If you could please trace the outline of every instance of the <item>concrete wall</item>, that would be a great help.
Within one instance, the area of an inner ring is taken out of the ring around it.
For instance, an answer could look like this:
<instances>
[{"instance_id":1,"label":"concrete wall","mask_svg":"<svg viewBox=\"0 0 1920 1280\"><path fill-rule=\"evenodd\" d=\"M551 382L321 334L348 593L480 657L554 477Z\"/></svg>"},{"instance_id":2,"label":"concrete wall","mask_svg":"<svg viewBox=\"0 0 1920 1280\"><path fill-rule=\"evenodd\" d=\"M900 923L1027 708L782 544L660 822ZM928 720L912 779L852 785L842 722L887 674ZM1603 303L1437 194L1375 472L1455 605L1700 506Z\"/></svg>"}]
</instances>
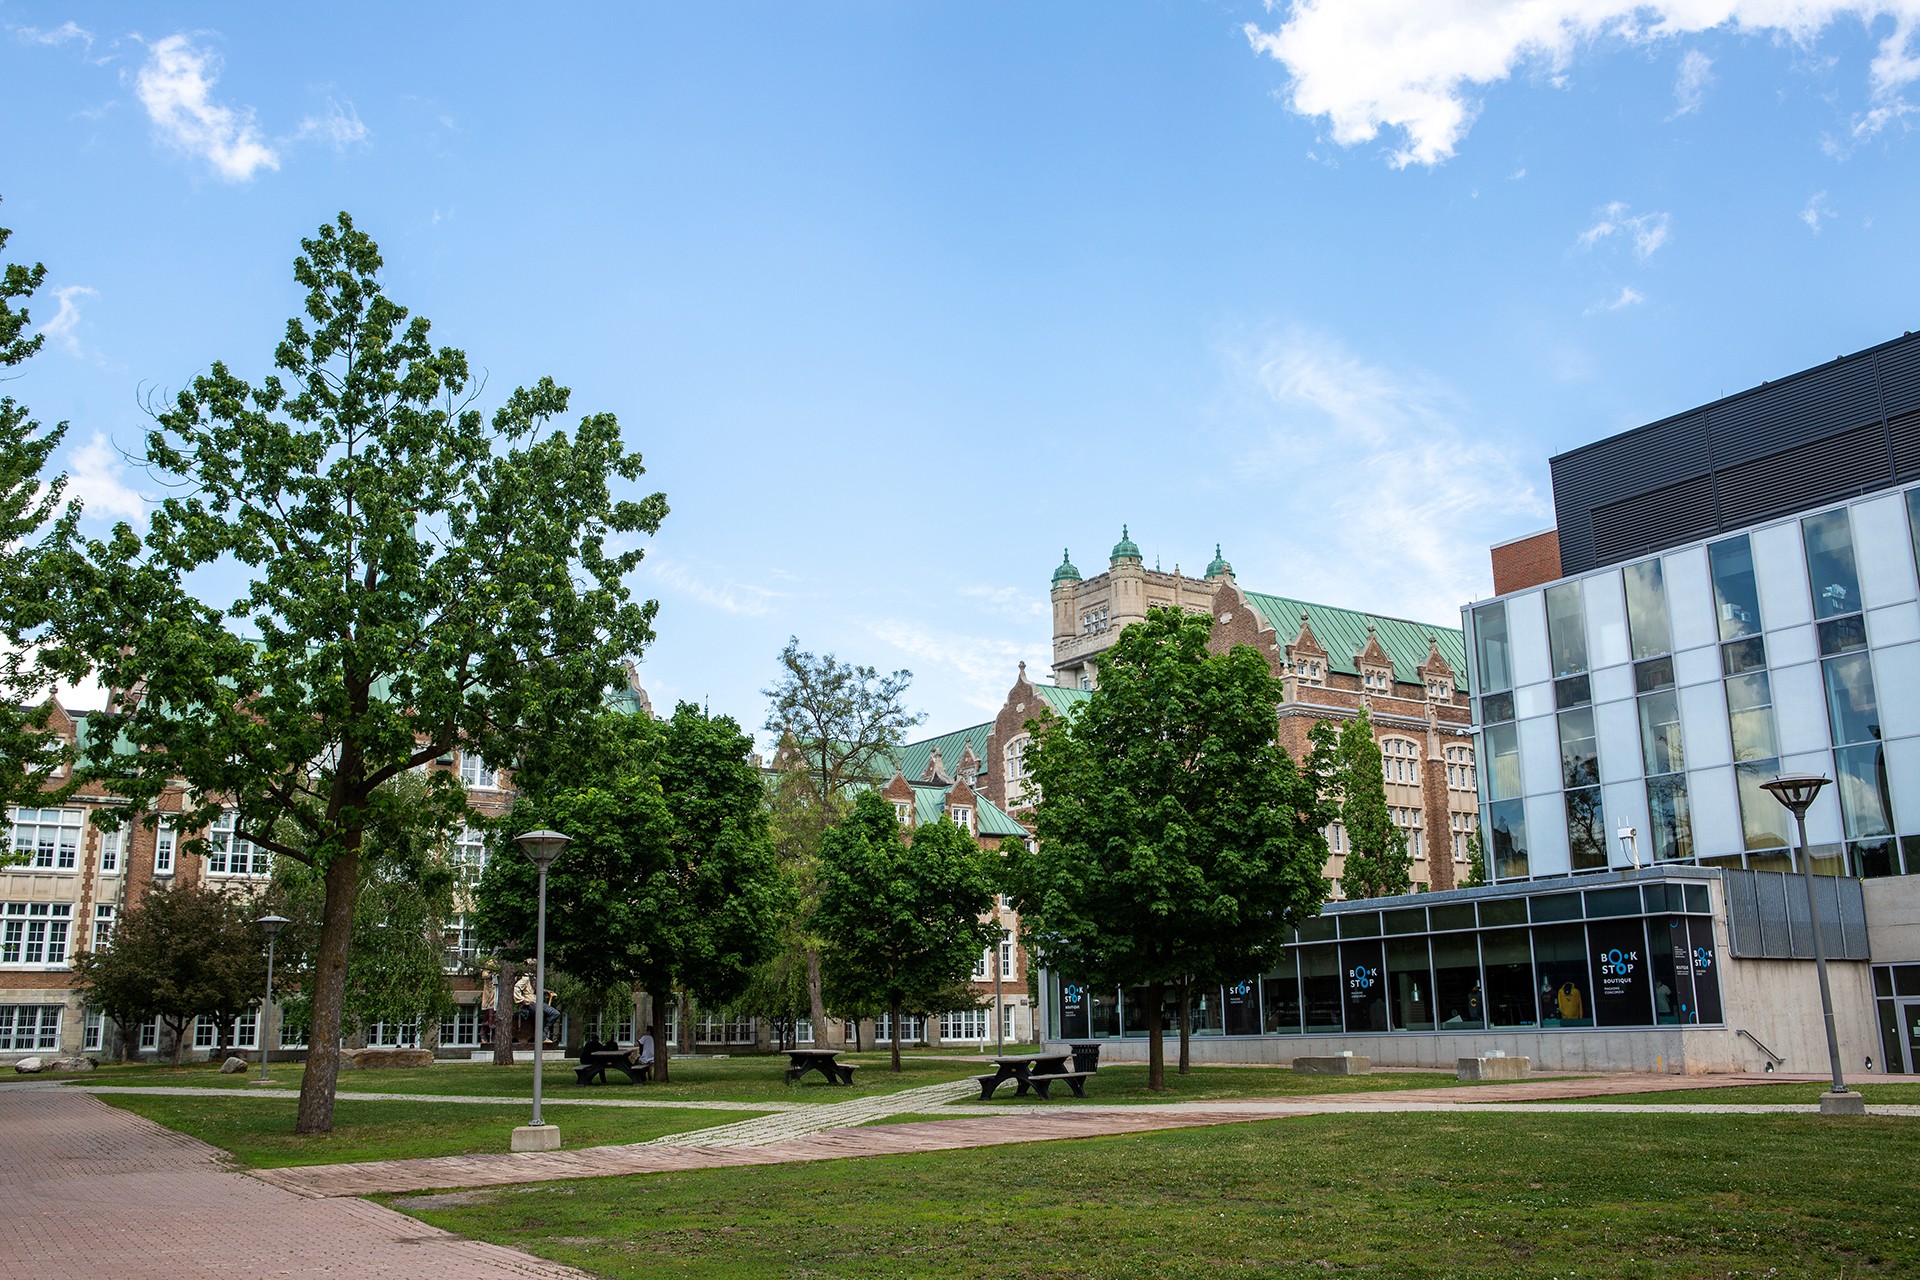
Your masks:
<instances>
[{"instance_id":1,"label":"concrete wall","mask_svg":"<svg viewBox=\"0 0 1920 1280\"><path fill-rule=\"evenodd\" d=\"M1872 960L1876 963L1920 963L1920 875L1866 879L1862 884Z\"/></svg>"}]
</instances>

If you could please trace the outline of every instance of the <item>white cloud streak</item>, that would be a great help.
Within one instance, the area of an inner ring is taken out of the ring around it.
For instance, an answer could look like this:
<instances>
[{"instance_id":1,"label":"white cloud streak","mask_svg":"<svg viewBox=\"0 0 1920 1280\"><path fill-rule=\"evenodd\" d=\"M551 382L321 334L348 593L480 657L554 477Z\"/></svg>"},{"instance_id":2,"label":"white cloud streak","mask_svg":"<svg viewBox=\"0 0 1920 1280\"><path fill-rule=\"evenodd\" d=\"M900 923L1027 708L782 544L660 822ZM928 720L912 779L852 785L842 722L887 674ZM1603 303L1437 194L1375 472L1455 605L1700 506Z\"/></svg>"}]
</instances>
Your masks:
<instances>
[{"instance_id":1,"label":"white cloud streak","mask_svg":"<svg viewBox=\"0 0 1920 1280\"><path fill-rule=\"evenodd\" d=\"M901 651L921 675L929 665L939 669L966 704L983 713L983 718L999 710L1016 678L1019 661L1048 651L1048 644L1024 644L1003 638L961 635L944 628L936 630L914 620L887 618L864 623L871 636ZM1029 679L1041 679L1044 673L1029 671Z\"/></svg>"},{"instance_id":2,"label":"white cloud streak","mask_svg":"<svg viewBox=\"0 0 1920 1280\"><path fill-rule=\"evenodd\" d=\"M342 103L329 99L325 113L303 118L294 137L299 141L317 141L340 151L364 142L369 138L369 131L359 117L352 103Z\"/></svg>"},{"instance_id":3,"label":"white cloud streak","mask_svg":"<svg viewBox=\"0 0 1920 1280\"><path fill-rule=\"evenodd\" d=\"M1602 312L1618 311L1645 301L1645 295L1629 286L1622 286L1618 294L1612 298L1587 308L1584 314L1593 315Z\"/></svg>"},{"instance_id":4,"label":"white cloud streak","mask_svg":"<svg viewBox=\"0 0 1920 1280\"><path fill-rule=\"evenodd\" d=\"M1447 387L1424 377L1404 376L1368 363L1322 335L1295 329L1228 353L1238 413L1259 437L1235 468L1243 482L1260 485L1278 514L1291 508L1301 519L1276 518L1265 560L1286 569L1246 578L1249 587L1400 617L1456 626L1459 605L1490 590L1489 544L1551 522L1551 507L1506 449L1465 429L1465 414ZM1251 565L1261 549L1251 548L1236 559Z\"/></svg>"},{"instance_id":5,"label":"white cloud streak","mask_svg":"<svg viewBox=\"0 0 1920 1280\"><path fill-rule=\"evenodd\" d=\"M55 316L40 327L40 332L50 338L70 355L79 357L85 354L77 332L81 317L78 299L98 297L97 289L82 285L70 285L57 288L52 292L59 303Z\"/></svg>"},{"instance_id":6,"label":"white cloud streak","mask_svg":"<svg viewBox=\"0 0 1920 1280\"><path fill-rule=\"evenodd\" d=\"M185 35L173 34L148 46L148 58L135 77L135 92L162 141L181 152L206 162L217 176L229 182L249 182L260 169L279 169L279 155L261 136L251 108L234 108L216 102L211 95L222 65L216 52L194 45Z\"/></svg>"},{"instance_id":7,"label":"white cloud streak","mask_svg":"<svg viewBox=\"0 0 1920 1280\"><path fill-rule=\"evenodd\" d=\"M1675 116L1696 113L1703 105L1707 88L1713 83L1712 60L1698 50L1690 49L1683 55L1676 79L1674 91L1677 104Z\"/></svg>"},{"instance_id":8,"label":"white cloud streak","mask_svg":"<svg viewBox=\"0 0 1920 1280\"><path fill-rule=\"evenodd\" d=\"M26 43L50 47L62 45L76 40L82 42L86 50L90 51L94 41L93 33L81 27L71 19L56 28L44 29L22 26L12 26L8 28L17 38Z\"/></svg>"},{"instance_id":9,"label":"white cloud streak","mask_svg":"<svg viewBox=\"0 0 1920 1280\"><path fill-rule=\"evenodd\" d=\"M1663 246L1669 237L1671 219L1667 212L1656 212L1634 215L1627 204L1615 200L1599 211L1594 222L1578 236L1578 245L1589 250L1617 233L1631 240L1635 257L1644 262Z\"/></svg>"},{"instance_id":10,"label":"white cloud streak","mask_svg":"<svg viewBox=\"0 0 1920 1280\"><path fill-rule=\"evenodd\" d=\"M140 519L146 512L146 500L123 479L125 469L122 457L103 433L95 431L90 441L75 452L69 462L67 495L82 500L88 517L116 516L132 520Z\"/></svg>"},{"instance_id":11,"label":"white cloud streak","mask_svg":"<svg viewBox=\"0 0 1920 1280\"><path fill-rule=\"evenodd\" d=\"M1914 36L1920 25L1920 0L1268 0L1269 10L1284 10L1284 20L1272 31L1250 22L1242 29L1256 53L1280 61L1291 78L1286 100L1296 113L1328 122L1333 140L1346 147L1371 142L1386 128L1404 139L1389 155L1393 166L1436 165L1455 154L1480 108L1481 91L1520 72L1539 72L1550 84L1563 85L1577 53L1596 44L1648 45L1718 29L1811 43L1828 24L1850 18L1870 27L1886 18L1893 22L1878 44L1867 75L1874 108L1855 122L1854 133L1874 132L1909 109L1900 94L1920 76Z\"/></svg>"},{"instance_id":12,"label":"white cloud streak","mask_svg":"<svg viewBox=\"0 0 1920 1280\"><path fill-rule=\"evenodd\" d=\"M1824 222L1837 216L1830 204L1828 192L1823 190L1814 194L1800 213L1798 218L1816 235L1820 234Z\"/></svg>"},{"instance_id":13,"label":"white cloud streak","mask_svg":"<svg viewBox=\"0 0 1920 1280\"><path fill-rule=\"evenodd\" d=\"M774 604L786 594L761 587L715 579L688 565L651 553L643 563L643 570L654 581L694 601L735 616L761 617L771 614Z\"/></svg>"}]
</instances>

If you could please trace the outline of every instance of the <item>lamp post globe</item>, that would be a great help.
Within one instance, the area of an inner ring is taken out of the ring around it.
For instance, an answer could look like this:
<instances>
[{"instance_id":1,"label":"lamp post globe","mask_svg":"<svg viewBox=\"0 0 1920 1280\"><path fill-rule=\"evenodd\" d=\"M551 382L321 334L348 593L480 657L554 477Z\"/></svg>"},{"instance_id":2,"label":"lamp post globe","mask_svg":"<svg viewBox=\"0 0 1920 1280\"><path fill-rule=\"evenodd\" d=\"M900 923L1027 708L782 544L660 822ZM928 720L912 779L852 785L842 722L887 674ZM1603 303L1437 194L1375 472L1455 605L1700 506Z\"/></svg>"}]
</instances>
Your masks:
<instances>
[{"instance_id":1,"label":"lamp post globe","mask_svg":"<svg viewBox=\"0 0 1920 1280\"><path fill-rule=\"evenodd\" d=\"M550 829L542 829L517 835L515 842L536 867L538 874L538 898L536 940L535 1024L532 1111L529 1125L515 1129L512 1140L512 1150L550 1150L559 1148L559 1135L555 1128L544 1123L542 1115L543 1071L546 999L545 968L546 885L549 868L571 842L571 837Z\"/></svg>"},{"instance_id":2,"label":"lamp post globe","mask_svg":"<svg viewBox=\"0 0 1920 1280\"><path fill-rule=\"evenodd\" d=\"M1859 1096L1846 1088L1843 1077L1819 911L1817 906L1806 827L1806 814L1823 788L1830 784L1831 779L1814 774L1782 774L1760 785L1794 815L1798 838L1797 856L1807 899L1818 985L1821 999L1832 1086L1830 1091L1821 1097L1822 1114L1864 1114L1864 1107Z\"/></svg>"}]
</instances>

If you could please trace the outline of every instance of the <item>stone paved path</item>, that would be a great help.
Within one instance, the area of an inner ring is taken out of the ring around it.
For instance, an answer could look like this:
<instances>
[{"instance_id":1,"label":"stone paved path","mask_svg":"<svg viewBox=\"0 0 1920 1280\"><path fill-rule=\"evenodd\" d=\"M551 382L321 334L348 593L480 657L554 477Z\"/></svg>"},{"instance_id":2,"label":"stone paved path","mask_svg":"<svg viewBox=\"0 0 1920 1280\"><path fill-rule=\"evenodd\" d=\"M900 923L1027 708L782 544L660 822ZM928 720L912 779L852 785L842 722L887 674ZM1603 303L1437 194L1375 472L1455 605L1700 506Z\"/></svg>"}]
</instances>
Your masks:
<instances>
[{"instance_id":1,"label":"stone paved path","mask_svg":"<svg viewBox=\"0 0 1920 1280\"><path fill-rule=\"evenodd\" d=\"M586 1274L497 1246L462 1239L370 1202L302 1196L231 1170L222 1152L75 1090L37 1090L0 1093L0 1280L46 1280L50 1278L223 1277L391 1276L417 1280L587 1280Z\"/></svg>"},{"instance_id":2,"label":"stone paved path","mask_svg":"<svg viewBox=\"0 0 1920 1280\"><path fill-rule=\"evenodd\" d=\"M889 1116L907 1114L941 1106L977 1090L974 1082L965 1080L919 1087L890 1094L869 1096L840 1103L802 1107L711 1128L667 1135L649 1141L652 1146L697 1146L709 1148L760 1147L833 1130L857 1127Z\"/></svg>"}]
</instances>

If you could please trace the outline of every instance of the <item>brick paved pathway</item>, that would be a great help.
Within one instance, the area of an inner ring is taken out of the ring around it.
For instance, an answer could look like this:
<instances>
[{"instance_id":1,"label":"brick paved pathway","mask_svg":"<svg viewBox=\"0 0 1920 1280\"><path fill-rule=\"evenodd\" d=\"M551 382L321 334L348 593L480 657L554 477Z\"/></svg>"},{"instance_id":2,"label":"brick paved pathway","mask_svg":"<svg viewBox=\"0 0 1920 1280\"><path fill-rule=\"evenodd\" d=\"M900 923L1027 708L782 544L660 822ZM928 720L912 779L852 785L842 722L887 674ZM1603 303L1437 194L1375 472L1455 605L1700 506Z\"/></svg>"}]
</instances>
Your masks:
<instances>
[{"instance_id":1,"label":"brick paved pathway","mask_svg":"<svg viewBox=\"0 0 1920 1280\"><path fill-rule=\"evenodd\" d=\"M72 1089L0 1092L0 1279L58 1278L215 1277L397 1276L412 1280L588 1280L585 1274L500 1247L462 1239L370 1202L304 1197L230 1170L222 1152Z\"/></svg>"}]
</instances>

